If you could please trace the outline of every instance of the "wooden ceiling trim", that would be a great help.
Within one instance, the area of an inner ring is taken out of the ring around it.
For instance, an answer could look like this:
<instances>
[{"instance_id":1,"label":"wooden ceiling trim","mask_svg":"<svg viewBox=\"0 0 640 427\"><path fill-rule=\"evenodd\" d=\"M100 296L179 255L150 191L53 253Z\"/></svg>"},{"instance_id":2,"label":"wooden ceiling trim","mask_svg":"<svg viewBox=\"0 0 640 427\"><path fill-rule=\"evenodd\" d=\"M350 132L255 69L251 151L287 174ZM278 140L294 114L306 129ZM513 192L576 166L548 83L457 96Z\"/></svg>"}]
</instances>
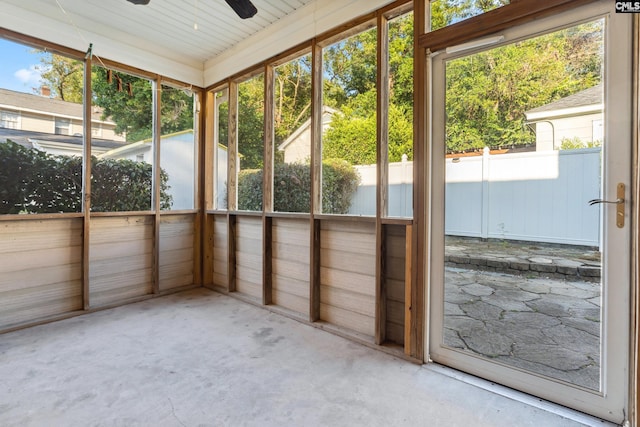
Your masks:
<instances>
[{"instance_id":1,"label":"wooden ceiling trim","mask_svg":"<svg viewBox=\"0 0 640 427\"><path fill-rule=\"evenodd\" d=\"M418 39L418 46L422 49L427 49L432 52L463 43L518 25L537 19L581 6L598 0L547 0L543 2L536 0L520 0L485 13L437 30L420 35Z\"/></svg>"}]
</instances>

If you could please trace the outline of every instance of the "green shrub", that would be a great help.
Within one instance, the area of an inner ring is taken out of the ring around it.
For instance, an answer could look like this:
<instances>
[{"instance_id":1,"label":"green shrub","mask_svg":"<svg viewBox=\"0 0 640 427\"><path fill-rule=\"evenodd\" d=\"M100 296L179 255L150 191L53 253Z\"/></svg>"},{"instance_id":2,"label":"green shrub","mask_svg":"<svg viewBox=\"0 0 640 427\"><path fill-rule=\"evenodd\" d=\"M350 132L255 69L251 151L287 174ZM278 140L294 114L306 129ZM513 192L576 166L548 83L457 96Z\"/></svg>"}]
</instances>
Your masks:
<instances>
[{"instance_id":1,"label":"green shrub","mask_svg":"<svg viewBox=\"0 0 640 427\"><path fill-rule=\"evenodd\" d=\"M310 165L298 163L289 164L281 163L274 166L274 211L279 212L309 212L310 204L310 192L311 184ZM323 161L323 212L334 214L347 214L351 205L351 200L359 183L359 176L352 166L344 160L330 159ZM244 170L239 173L238 182L238 210L262 211L262 200L263 170Z\"/></svg>"},{"instance_id":2,"label":"green shrub","mask_svg":"<svg viewBox=\"0 0 640 427\"><path fill-rule=\"evenodd\" d=\"M82 208L82 158L78 156L53 155L37 150L24 147L9 140L5 143L0 143L0 214L81 212ZM151 197L152 165L145 163L139 163L128 160L98 159L94 157L92 161L92 211L142 211L151 209ZM168 192L168 175L161 169L161 205L163 209L171 207L172 197Z\"/></svg>"}]
</instances>

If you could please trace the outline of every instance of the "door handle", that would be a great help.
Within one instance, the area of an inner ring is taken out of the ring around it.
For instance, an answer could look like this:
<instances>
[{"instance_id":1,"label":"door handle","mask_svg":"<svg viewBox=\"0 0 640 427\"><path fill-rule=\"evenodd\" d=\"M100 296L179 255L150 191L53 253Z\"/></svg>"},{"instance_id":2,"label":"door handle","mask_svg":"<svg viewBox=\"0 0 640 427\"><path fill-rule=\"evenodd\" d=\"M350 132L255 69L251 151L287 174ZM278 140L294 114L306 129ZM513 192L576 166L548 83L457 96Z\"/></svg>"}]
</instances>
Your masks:
<instances>
[{"instance_id":1,"label":"door handle","mask_svg":"<svg viewBox=\"0 0 640 427\"><path fill-rule=\"evenodd\" d=\"M606 204L616 204L616 224L618 228L624 228L625 197L625 184L621 183L618 183L617 188L617 199L614 201L609 201L602 199L593 199L588 202L590 206L603 203Z\"/></svg>"}]
</instances>

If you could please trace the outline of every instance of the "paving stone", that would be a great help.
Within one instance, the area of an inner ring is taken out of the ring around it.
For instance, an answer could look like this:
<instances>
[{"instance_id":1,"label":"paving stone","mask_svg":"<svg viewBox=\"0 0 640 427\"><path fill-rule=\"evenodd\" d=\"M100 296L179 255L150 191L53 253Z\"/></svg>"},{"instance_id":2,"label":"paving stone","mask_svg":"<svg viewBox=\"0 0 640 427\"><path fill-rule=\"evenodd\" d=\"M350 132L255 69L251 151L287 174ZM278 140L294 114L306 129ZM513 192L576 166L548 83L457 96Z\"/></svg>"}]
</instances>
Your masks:
<instances>
[{"instance_id":1,"label":"paving stone","mask_svg":"<svg viewBox=\"0 0 640 427\"><path fill-rule=\"evenodd\" d=\"M600 317L601 317L599 308L594 307L592 308L573 308L569 310L572 315L572 317L579 318L596 322L599 321Z\"/></svg>"},{"instance_id":2,"label":"paving stone","mask_svg":"<svg viewBox=\"0 0 640 427\"><path fill-rule=\"evenodd\" d=\"M568 307L565 306L548 298L541 297L540 299L528 302L527 305L535 311L551 317L569 317L571 314Z\"/></svg>"},{"instance_id":3,"label":"paving stone","mask_svg":"<svg viewBox=\"0 0 640 427\"><path fill-rule=\"evenodd\" d=\"M601 307L601 297L599 296L593 298L587 299L587 301L593 304L598 307Z\"/></svg>"},{"instance_id":4,"label":"paving stone","mask_svg":"<svg viewBox=\"0 0 640 427\"><path fill-rule=\"evenodd\" d=\"M520 260L516 260L514 261L510 261L510 266L509 264L510 269L512 269L518 271L528 271L531 264L527 261Z\"/></svg>"},{"instance_id":5,"label":"paving stone","mask_svg":"<svg viewBox=\"0 0 640 427\"><path fill-rule=\"evenodd\" d=\"M483 296L487 296L493 294L494 290L492 287L487 286L476 283L472 283L474 284L466 285L461 287L462 291L471 295L478 296L478 297Z\"/></svg>"},{"instance_id":6,"label":"paving stone","mask_svg":"<svg viewBox=\"0 0 640 427\"><path fill-rule=\"evenodd\" d=\"M530 265L530 269L534 271L546 273L551 273L556 272L557 268L558 267L554 264L546 264L534 263Z\"/></svg>"},{"instance_id":7,"label":"paving stone","mask_svg":"<svg viewBox=\"0 0 640 427\"><path fill-rule=\"evenodd\" d=\"M586 332L595 337L599 340L601 326L601 322L582 318L569 317L567 318L562 318L561 321L564 325Z\"/></svg>"},{"instance_id":8,"label":"paving stone","mask_svg":"<svg viewBox=\"0 0 640 427\"><path fill-rule=\"evenodd\" d=\"M598 279L601 275L601 268L599 267L592 266L588 265L585 265L578 267L578 272L580 276L587 277L598 277Z\"/></svg>"},{"instance_id":9,"label":"paving stone","mask_svg":"<svg viewBox=\"0 0 640 427\"><path fill-rule=\"evenodd\" d=\"M500 319L502 314L504 310L494 305L488 304L482 301L476 301L476 302L465 304L461 304L460 307L465 313L468 316L474 319L483 321L488 320L495 320Z\"/></svg>"},{"instance_id":10,"label":"paving stone","mask_svg":"<svg viewBox=\"0 0 640 427\"><path fill-rule=\"evenodd\" d=\"M576 276L578 271L577 267L571 266L566 266L558 265L556 268L557 273L567 276Z\"/></svg>"},{"instance_id":11,"label":"paving stone","mask_svg":"<svg viewBox=\"0 0 640 427\"><path fill-rule=\"evenodd\" d=\"M455 304L461 304L470 303L479 299L479 298L464 292L457 286L451 286L447 285L449 286L445 286L444 301L448 303Z\"/></svg>"},{"instance_id":12,"label":"paving stone","mask_svg":"<svg viewBox=\"0 0 640 427\"><path fill-rule=\"evenodd\" d=\"M561 323L559 319L541 313L533 312L505 312L502 319L503 323L513 323L510 327L514 327L540 329L551 327Z\"/></svg>"},{"instance_id":13,"label":"paving stone","mask_svg":"<svg viewBox=\"0 0 640 427\"><path fill-rule=\"evenodd\" d=\"M462 349L466 349L467 347L465 343L460 338L457 331L453 329L448 328L444 328L444 333L443 340L445 345L455 348Z\"/></svg>"},{"instance_id":14,"label":"paving stone","mask_svg":"<svg viewBox=\"0 0 640 427\"><path fill-rule=\"evenodd\" d=\"M570 350L557 345L527 344L515 343L513 354L518 358L548 366L557 369L565 371L575 370L595 363L585 354Z\"/></svg>"},{"instance_id":15,"label":"paving stone","mask_svg":"<svg viewBox=\"0 0 640 427\"><path fill-rule=\"evenodd\" d=\"M567 324L562 324L553 327L544 329L543 333L550 338L557 344L574 351L585 354L592 354L594 349L599 348L600 344L599 337L575 328L565 325Z\"/></svg>"},{"instance_id":16,"label":"paving stone","mask_svg":"<svg viewBox=\"0 0 640 427\"><path fill-rule=\"evenodd\" d=\"M527 281L522 283L518 284L519 288L523 290L531 293L540 294L544 294L549 293L550 288L549 285L535 281Z\"/></svg>"},{"instance_id":17,"label":"paving stone","mask_svg":"<svg viewBox=\"0 0 640 427\"><path fill-rule=\"evenodd\" d=\"M491 267L495 267L497 270L501 269L505 269L509 267L509 261L502 260L498 259L494 259L490 260L487 260L487 266Z\"/></svg>"},{"instance_id":18,"label":"paving stone","mask_svg":"<svg viewBox=\"0 0 640 427\"><path fill-rule=\"evenodd\" d=\"M461 310L457 304L453 304L448 302L444 302L444 312L445 316L464 315L465 313Z\"/></svg>"},{"instance_id":19,"label":"paving stone","mask_svg":"<svg viewBox=\"0 0 640 427\"><path fill-rule=\"evenodd\" d=\"M511 322L506 322L497 320L499 321L490 321L486 322L486 328L491 331L501 331L504 335L508 337L515 343L534 343L552 345L556 345L556 342L552 338L545 335L541 329L537 327L526 327L524 328Z\"/></svg>"},{"instance_id":20,"label":"paving stone","mask_svg":"<svg viewBox=\"0 0 640 427\"><path fill-rule=\"evenodd\" d=\"M469 348L473 351L486 357L493 358L499 356L506 356L511 354L511 350L513 343L511 339L503 334L487 330L482 328L471 330L459 331L460 336Z\"/></svg>"},{"instance_id":21,"label":"paving stone","mask_svg":"<svg viewBox=\"0 0 640 427\"><path fill-rule=\"evenodd\" d=\"M496 290L495 295L502 298L509 299L516 301L523 302L534 300L540 298L540 295L518 289L512 289L500 289Z\"/></svg>"},{"instance_id":22,"label":"paving stone","mask_svg":"<svg viewBox=\"0 0 640 427\"><path fill-rule=\"evenodd\" d=\"M567 286L563 287L554 287L550 289L550 294L566 296L581 299L585 299L592 298L600 294L598 291L581 289L577 287L572 286L572 282L567 282Z\"/></svg>"},{"instance_id":23,"label":"paving stone","mask_svg":"<svg viewBox=\"0 0 640 427\"><path fill-rule=\"evenodd\" d=\"M535 264L552 264L553 262L551 259L547 258L535 257L531 257L533 258L529 258L529 261Z\"/></svg>"}]
</instances>

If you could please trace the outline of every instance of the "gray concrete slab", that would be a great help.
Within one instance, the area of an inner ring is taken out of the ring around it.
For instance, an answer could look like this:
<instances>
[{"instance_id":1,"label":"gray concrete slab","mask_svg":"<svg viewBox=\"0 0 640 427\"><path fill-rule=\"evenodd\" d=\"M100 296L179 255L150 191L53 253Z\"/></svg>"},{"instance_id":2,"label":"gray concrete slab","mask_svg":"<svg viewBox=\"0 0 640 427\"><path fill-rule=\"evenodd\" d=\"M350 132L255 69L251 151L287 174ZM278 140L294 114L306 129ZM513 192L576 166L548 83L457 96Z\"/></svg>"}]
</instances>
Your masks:
<instances>
[{"instance_id":1,"label":"gray concrete slab","mask_svg":"<svg viewBox=\"0 0 640 427\"><path fill-rule=\"evenodd\" d=\"M606 425L588 418L566 418L570 412L555 413L482 388L442 373L430 366L419 366L223 295L202 288L49 324L0 335L0 425L5 426L405 426L520 426L571 427L589 424Z\"/></svg>"}]
</instances>

